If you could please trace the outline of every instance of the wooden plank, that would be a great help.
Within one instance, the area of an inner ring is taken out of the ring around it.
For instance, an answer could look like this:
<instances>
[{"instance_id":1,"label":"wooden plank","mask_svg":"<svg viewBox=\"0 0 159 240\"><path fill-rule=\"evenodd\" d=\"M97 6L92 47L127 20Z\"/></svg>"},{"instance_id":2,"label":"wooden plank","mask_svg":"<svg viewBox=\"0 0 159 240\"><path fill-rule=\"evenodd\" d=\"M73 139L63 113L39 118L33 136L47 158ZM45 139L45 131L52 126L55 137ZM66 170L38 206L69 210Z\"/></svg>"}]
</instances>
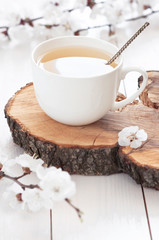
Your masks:
<instances>
[{"instance_id":1,"label":"wooden plank","mask_svg":"<svg viewBox=\"0 0 159 240\"><path fill-rule=\"evenodd\" d=\"M151 189L148 189L144 188L144 190L146 201L148 214L151 228L152 236L153 240L158 240L159 238L159 207L159 191L155 191Z\"/></svg>"},{"instance_id":2,"label":"wooden plank","mask_svg":"<svg viewBox=\"0 0 159 240\"><path fill-rule=\"evenodd\" d=\"M127 240L142 240L140 239L149 240L150 238L142 195L142 194L140 185L136 185L136 183L126 175L122 174L119 174L106 177L95 177L73 176L73 178L77 184L77 192L72 202L84 212L83 223L80 222L73 210L65 203L57 203L53 212L54 234L54 238L60 240L64 238L67 240L74 239L78 240L87 239L96 240L98 239L103 240L107 239L112 240L118 239Z\"/></svg>"}]
</instances>

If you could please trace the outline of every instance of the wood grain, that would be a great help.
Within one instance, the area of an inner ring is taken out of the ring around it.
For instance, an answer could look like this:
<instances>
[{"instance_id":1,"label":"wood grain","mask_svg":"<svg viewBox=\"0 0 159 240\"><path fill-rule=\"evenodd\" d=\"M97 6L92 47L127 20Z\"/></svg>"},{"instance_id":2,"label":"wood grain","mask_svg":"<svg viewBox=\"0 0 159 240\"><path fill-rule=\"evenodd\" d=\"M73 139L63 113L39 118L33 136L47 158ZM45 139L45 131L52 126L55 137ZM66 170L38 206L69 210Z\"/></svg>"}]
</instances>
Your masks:
<instances>
[{"instance_id":1,"label":"wood grain","mask_svg":"<svg viewBox=\"0 0 159 240\"><path fill-rule=\"evenodd\" d=\"M145 89L140 96L140 98L145 106L151 107L157 109L159 109L159 73L155 71L152 71L148 73L149 75L149 80L147 85ZM139 85L140 86L143 80L143 79L141 76L138 81Z\"/></svg>"}]
</instances>

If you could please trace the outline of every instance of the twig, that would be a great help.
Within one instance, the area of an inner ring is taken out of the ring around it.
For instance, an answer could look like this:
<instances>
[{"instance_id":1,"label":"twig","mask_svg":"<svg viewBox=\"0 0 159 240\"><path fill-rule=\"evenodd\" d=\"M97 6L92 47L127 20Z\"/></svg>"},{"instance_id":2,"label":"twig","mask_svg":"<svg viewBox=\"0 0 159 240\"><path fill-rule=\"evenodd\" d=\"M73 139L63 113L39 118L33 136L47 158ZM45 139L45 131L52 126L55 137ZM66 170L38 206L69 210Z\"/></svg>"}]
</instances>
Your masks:
<instances>
[{"instance_id":1,"label":"twig","mask_svg":"<svg viewBox=\"0 0 159 240\"><path fill-rule=\"evenodd\" d=\"M73 205L71 201L67 198L65 200L76 212L82 223L83 219L82 218L83 213L80 209Z\"/></svg>"},{"instance_id":2,"label":"twig","mask_svg":"<svg viewBox=\"0 0 159 240\"><path fill-rule=\"evenodd\" d=\"M6 26L0 26L0 29L8 29L10 27Z\"/></svg>"},{"instance_id":3,"label":"twig","mask_svg":"<svg viewBox=\"0 0 159 240\"><path fill-rule=\"evenodd\" d=\"M20 176L19 177L15 177L16 181L17 180L29 174L31 174L26 172L24 173Z\"/></svg>"},{"instance_id":4,"label":"twig","mask_svg":"<svg viewBox=\"0 0 159 240\"><path fill-rule=\"evenodd\" d=\"M77 30L77 31L73 33L76 35L78 35L80 32L89 30L99 28L105 27L109 27L109 32L110 30L112 25L110 24L101 24L103 25L98 25L85 28Z\"/></svg>"},{"instance_id":5,"label":"twig","mask_svg":"<svg viewBox=\"0 0 159 240\"><path fill-rule=\"evenodd\" d=\"M37 17L37 18L30 19L32 22L43 19L44 17L42 15L41 17Z\"/></svg>"},{"instance_id":6,"label":"twig","mask_svg":"<svg viewBox=\"0 0 159 240\"><path fill-rule=\"evenodd\" d=\"M144 18L146 18L151 15L155 14L159 12L159 10L153 11L155 10L151 10L151 12L144 15L141 15L133 18L125 19L125 21L133 21L138 20Z\"/></svg>"},{"instance_id":7,"label":"twig","mask_svg":"<svg viewBox=\"0 0 159 240\"><path fill-rule=\"evenodd\" d=\"M6 174L2 171L0 171L0 177L4 177L13 181L19 185L24 191L26 187L27 188L31 188L30 189L36 188L40 189L40 187L36 184L37 185L31 184L27 185L22 183L17 179L19 178L13 177L12 177ZM21 175L20 177L22 177Z\"/></svg>"},{"instance_id":8,"label":"twig","mask_svg":"<svg viewBox=\"0 0 159 240\"><path fill-rule=\"evenodd\" d=\"M50 240L53 240L53 230L52 217L52 209L50 209Z\"/></svg>"}]
</instances>

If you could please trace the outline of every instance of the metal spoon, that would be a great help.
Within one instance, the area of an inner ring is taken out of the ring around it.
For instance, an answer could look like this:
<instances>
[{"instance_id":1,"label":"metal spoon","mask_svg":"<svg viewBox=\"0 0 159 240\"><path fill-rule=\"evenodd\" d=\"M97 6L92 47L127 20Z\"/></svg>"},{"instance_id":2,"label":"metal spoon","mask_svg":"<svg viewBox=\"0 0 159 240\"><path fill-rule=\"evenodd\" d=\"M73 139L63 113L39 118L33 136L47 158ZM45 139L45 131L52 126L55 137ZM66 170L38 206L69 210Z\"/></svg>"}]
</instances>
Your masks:
<instances>
[{"instance_id":1,"label":"metal spoon","mask_svg":"<svg viewBox=\"0 0 159 240\"><path fill-rule=\"evenodd\" d=\"M114 62L115 59L120 56L120 55L129 45L145 28L151 23L147 22L129 39L117 53L106 63L106 65L110 65L113 61Z\"/></svg>"}]
</instances>

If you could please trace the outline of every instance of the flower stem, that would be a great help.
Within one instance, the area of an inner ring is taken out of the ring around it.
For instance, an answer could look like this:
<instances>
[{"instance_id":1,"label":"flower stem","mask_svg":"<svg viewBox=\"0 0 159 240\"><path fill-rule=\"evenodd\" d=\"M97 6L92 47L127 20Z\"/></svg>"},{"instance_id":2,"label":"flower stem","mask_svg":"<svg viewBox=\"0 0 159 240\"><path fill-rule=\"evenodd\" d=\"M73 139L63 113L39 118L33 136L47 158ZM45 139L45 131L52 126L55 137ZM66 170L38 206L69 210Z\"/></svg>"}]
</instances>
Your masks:
<instances>
[{"instance_id":1,"label":"flower stem","mask_svg":"<svg viewBox=\"0 0 159 240\"><path fill-rule=\"evenodd\" d=\"M40 17L39 17L31 19L32 22L43 19L45 17L42 16Z\"/></svg>"},{"instance_id":2,"label":"flower stem","mask_svg":"<svg viewBox=\"0 0 159 240\"><path fill-rule=\"evenodd\" d=\"M25 173L20 176L18 177L15 177L16 181L17 180L24 177L25 176L29 174L30 173Z\"/></svg>"},{"instance_id":3,"label":"flower stem","mask_svg":"<svg viewBox=\"0 0 159 240\"><path fill-rule=\"evenodd\" d=\"M6 26L0 26L0 29L8 29L10 27Z\"/></svg>"},{"instance_id":4,"label":"flower stem","mask_svg":"<svg viewBox=\"0 0 159 240\"><path fill-rule=\"evenodd\" d=\"M66 198L65 200L76 212L78 216L82 223L83 219L82 218L83 213L80 209L73 205L71 201L69 200L71 199Z\"/></svg>"},{"instance_id":5,"label":"flower stem","mask_svg":"<svg viewBox=\"0 0 159 240\"><path fill-rule=\"evenodd\" d=\"M53 240L53 230L52 217L52 209L50 209L50 240Z\"/></svg>"},{"instance_id":6,"label":"flower stem","mask_svg":"<svg viewBox=\"0 0 159 240\"><path fill-rule=\"evenodd\" d=\"M143 19L148 17L159 12L159 10L151 10L151 12L147 14L143 15L145 14L132 18L126 19L124 20L128 22L129 21L135 21L143 18Z\"/></svg>"},{"instance_id":7,"label":"flower stem","mask_svg":"<svg viewBox=\"0 0 159 240\"><path fill-rule=\"evenodd\" d=\"M6 174L2 171L0 171L0 176L3 177L4 177L11 180L15 182L19 185L20 185L20 186L24 191L26 187L27 188L31 188L29 189L37 188L41 188L37 185L35 185L31 184L27 185L20 182L17 177L12 177ZM19 177L19 178L23 177L23 175ZM27 175L26 173L24 176Z\"/></svg>"}]
</instances>

